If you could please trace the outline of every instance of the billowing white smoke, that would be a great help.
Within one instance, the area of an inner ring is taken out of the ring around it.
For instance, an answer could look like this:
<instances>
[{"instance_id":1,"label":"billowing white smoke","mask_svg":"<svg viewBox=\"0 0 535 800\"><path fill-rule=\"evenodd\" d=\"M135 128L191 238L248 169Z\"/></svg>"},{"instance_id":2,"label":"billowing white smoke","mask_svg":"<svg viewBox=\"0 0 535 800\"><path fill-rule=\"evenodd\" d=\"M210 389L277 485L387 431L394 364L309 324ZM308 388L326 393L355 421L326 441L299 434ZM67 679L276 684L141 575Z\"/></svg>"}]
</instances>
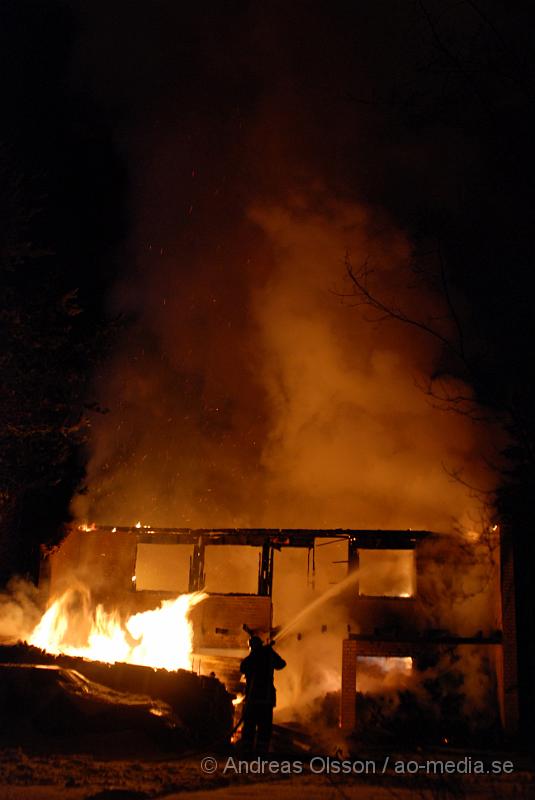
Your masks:
<instances>
[{"instance_id":1,"label":"billowing white smoke","mask_svg":"<svg viewBox=\"0 0 535 800\"><path fill-rule=\"evenodd\" d=\"M262 257L229 264L230 255L208 251L203 268L184 277L169 258L153 273L137 278L148 299L137 325L117 353L96 388L111 413L96 420L88 495L77 504L80 515L101 522L201 526L377 527L451 529L456 521L466 525L478 511L478 500L446 471L462 469L466 482L488 486L485 437L465 417L435 409L418 385L430 371L436 354L433 343L401 326L371 324L337 294L349 289L344 280L344 258L347 250L356 264L367 261L381 273L383 284L406 291L400 276L409 252L409 242L379 215L354 204L335 202L318 190L277 205L257 205L226 235L241 238L252 248L265 248Z\"/></svg>"},{"instance_id":2,"label":"billowing white smoke","mask_svg":"<svg viewBox=\"0 0 535 800\"><path fill-rule=\"evenodd\" d=\"M0 593L0 641L4 643L13 643L23 639L31 632L40 619L42 612L38 590L33 584L20 578L15 577L9 583L5 592Z\"/></svg>"}]
</instances>

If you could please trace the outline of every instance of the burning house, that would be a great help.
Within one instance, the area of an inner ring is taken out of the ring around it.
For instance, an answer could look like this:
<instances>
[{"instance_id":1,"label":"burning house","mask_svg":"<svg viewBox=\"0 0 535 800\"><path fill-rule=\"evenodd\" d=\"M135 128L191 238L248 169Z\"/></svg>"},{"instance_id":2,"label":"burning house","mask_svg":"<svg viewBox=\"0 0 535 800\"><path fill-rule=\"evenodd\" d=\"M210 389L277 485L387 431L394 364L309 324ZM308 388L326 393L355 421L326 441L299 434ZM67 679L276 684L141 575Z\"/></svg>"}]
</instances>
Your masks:
<instances>
[{"instance_id":1,"label":"burning house","mask_svg":"<svg viewBox=\"0 0 535 800\"><path fill-rule=\"evenodd\" d=\"M274 642L290 665L279 681L278 716L283 720L310 713L328 696L337 698L340 727L349 734L366 723L367 698L411 692L422 702L423 685L437 704L437 688L446 676L461 675L455 714L469 717L473 710L499 722L504 733L514 734L517 720L512 562L497 532L460 539L427 531L393 530L204 529L158 528L138 525L133 527L83 526L73 529L61 547L43 560L42 581L50 597L49 608L29 640L46 650L110 662L118 661L217 676L233 694L241 692L239 664L247 650L248 630Z\"/></svg>"},{"instance_id":2,"label":"burning house","mask_svg":"<svg viewBox=\"0 0 535 800\"><path fill-rule=\"evenodd\" d=\"M244 693L240 667L251 631L274 644L288 666L277 677L276 721L326 725L345 735L417 733L426 744L478 736L485 744L517 732L520 682L523 739L532 734L534 646L532 504L534 477L533 360L526 356L535 331L529 267L533 261L532 85L525 13L504 14L505 4L441 4L321 3L122 3L111 16L107 3L22 2L6 3L6 128L0 142L4 179L0 190L3 352L1 401L0 582L7 587L0 637L7 669L17 647L32 665L84 670L87 681L170 704L189 730L215 728L215 697L228 714L220 736L235 728L232 701ZM493 521L508 527L517 555L516 592L509 542ZM34 590L42 544L40 587Z\"/></svg>"}]
</instances>

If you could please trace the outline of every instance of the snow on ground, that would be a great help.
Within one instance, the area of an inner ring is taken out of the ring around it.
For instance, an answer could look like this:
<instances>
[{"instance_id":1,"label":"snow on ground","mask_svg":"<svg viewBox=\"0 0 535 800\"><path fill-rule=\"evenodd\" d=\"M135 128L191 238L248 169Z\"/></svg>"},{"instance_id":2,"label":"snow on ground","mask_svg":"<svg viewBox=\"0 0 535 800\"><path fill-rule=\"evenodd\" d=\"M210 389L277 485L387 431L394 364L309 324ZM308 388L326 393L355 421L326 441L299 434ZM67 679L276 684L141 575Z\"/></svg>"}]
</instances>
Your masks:
<instances>
[{"instance_id":1,"label":"snow on ground","mask_svg":"<svg viewBox=\"0 0 535 800\"><path fill-rule=\"evenodd\" d=\"M222 774L221 765L228 756L220 757L220 767L214 775L203 774L200 765L201 756L178 759L140 759L104 760L85 755L30 754L19 748L0 750L0 800L150 800L254 800L267 797L271 800L372 800L450 800L459 797L476 800L500 799L529 800L535 797L534 774L525 767L497 780L486 776L475 776L421 780L412 776L386 778L380 775L364 777L316 775L306 770L302 774L285 777L270 775Z\"/></svg>"}]
</instances>

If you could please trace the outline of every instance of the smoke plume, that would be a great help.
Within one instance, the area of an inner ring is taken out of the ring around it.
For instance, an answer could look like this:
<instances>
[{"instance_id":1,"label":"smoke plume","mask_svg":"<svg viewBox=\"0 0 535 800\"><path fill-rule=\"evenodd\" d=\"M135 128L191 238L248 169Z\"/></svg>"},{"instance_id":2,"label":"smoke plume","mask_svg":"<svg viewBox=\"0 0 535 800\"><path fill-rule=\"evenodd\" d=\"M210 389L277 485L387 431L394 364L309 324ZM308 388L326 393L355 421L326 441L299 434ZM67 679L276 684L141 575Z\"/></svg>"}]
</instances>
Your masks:
<instances>
[{"instance_id":1,"label":"smoke plume","mask_svg":"<svg viewBox=\"0 0 535 800\"><path fill-rule=\"evenodd\" d=\"M325 189L290 196L277 205L256 201L227 232L239 244L215 247L210 237L197 243L195 269L186 269L181 253L152 255L150 243L143 257L145 270L136 276L139 317L98 382L98 393L111 412L96 421L87 506L80 512L93 521L126 524L138 521L164 526L383 527L446 530L477 516L478 503L464 485L452 479L450 472L461 468L468 483L488 485L482 433L467 418L434 408L419 386L432 368L434 353L430 342L398 326L371 324L345 299L344 258L348 251L354 263L372 262L386 280L396 281L410 251L410 242L378 212L332 198Z\"/></svg>"}]
</instances>

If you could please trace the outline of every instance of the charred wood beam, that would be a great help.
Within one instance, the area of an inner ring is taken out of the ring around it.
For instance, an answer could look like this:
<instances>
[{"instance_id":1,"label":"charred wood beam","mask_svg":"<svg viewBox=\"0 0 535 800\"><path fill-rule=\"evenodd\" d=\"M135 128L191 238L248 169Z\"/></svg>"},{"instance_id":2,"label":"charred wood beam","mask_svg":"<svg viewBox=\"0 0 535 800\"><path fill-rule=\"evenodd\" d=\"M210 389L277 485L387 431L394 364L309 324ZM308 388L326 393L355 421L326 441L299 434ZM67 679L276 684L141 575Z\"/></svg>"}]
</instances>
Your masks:
<instances>
[{"instance_id":1,"label":"charred wood beam","mask_svg":"<svg viewBox=\"0 0 535 800\"><path fill-rule=\"evenodd\" d=\"M263 596L271 596L272 592L273 566L273 547L270 546L269 539L263 543L259 568L258 591L258 595Z\"/></svg>"},{"instance_id":2,"label":"charred wood beam","mask_svg":"<svg viewBox=\"0 0 535 800\"><path fill-rule=\"evenodd\" d=\"M435 636L427 634L419 635L407 635L403 634L388 636L390 635L361 634L349 633L348 639L360 642L374 644L404 644L422 646L442 646L485 645L501 645L503 640L501 631L487 637L479 636L466 637L447 635Z\"/></svg>"},{"instance_id":3,"label":"charred wood beam","mask_svg":"<svg viewBox=\"0 0 535 800\"><path fill-rule=\"evenodd\" d=\"M189 585L188 592L194 592L201 591L204 587L205 583L204 560L204 551L205 549L202 537L199 537L197 541L195 542L192 555L190 558Z\"/></svg>"},{"instance_id":4,"label":"charred wood beam","mask_svg":"<svg viewBox=\"0 0 535 800\"><path fill-rule=\"evenodd\" d=\"M220 529L160 528L145 526L129 526L94 525L89 527L81 526L73 528L86 534L99 533L135 534L138 543L166 543L197 544L200 536L205 544L216 545L242 545L260 547L267 543L278 549L284 547L297 547L310 548L316 539L329 538L351 541L354 547L362 549L413 549L420 539L438 535L427 531L397 530L310 529Z\"/></svg>"}]
</instances>

